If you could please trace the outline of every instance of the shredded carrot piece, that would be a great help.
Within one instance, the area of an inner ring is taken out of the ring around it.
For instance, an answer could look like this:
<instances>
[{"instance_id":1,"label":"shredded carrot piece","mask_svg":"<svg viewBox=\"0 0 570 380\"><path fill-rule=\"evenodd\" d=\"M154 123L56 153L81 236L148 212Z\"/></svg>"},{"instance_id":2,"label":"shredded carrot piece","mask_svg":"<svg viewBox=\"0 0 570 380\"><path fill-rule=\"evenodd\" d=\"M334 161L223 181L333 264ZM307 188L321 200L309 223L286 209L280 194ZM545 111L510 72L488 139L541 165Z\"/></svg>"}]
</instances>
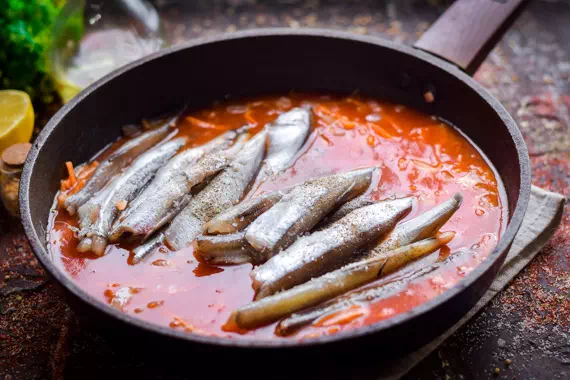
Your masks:
<instances>
[{"instance_id":1,"label":"shredded carrot piece","mask_svg":"<svg viewBox=\"0 0 570 380\"><path fill-rule=\"evenodd\" d=\"M367 107L367 104L362 102L362 101L356 99L351 97L349 97L345 100L349 103L351 103L357 105L359 107Z\"/></svg>"},{"instance_id":2,"label":"shredded carrot piece","mask_svg":"<svg viewBox=\"0 0 570 380\"><path fill-rule=\"evenodd\" d=\"M390 127L396 131L398 133L402 133L402 129L400 128L396 122L394 122L393 118L386 114L383 114L382 117L383 121L388 123Z\"/></svg>"},{"instance_id":3,"label":"shredded carrot piece","mask_svg":"<svg viewBox=\"0 0 570 380\"><path fill-rule=\"evenodd\" d=\"M333 326L331 327L327 330L328 335L329 334L335 334L339 332L340 331L340 327L336 326Z\"/></svg>"},{"instance_id":4,"label":"shredded carrot piece","mask_svg":"<svg viewBox=\"0 0 570 380\"><path fill-rule=\"evenodd\" d=\"M252 125L256 125L259 123L253 118L252 114L252 110L248 108L249 109L245 112L244 117L247 122Z\"/></svg>"},{"instance_id":5,"label":"shredded carrot piece","mask_svg":"<svg viewBox=\"0 0 570 380\"><path fill-rule=\"evenodd\" d=\"M374 136L370 135L367 138L367 142L369 146L374 146L375 140Z\"/></svg>"},{"instance_id":6,"label":"shredded carrot piece","mask_svg":"<svg viewBox=\"0 0 570 380\"><path fill-rule=\"evenodd\" d=\"M387 139L391 139L395 137L387 131L382 127L376 124L372 123L368 123L369 127L372 128L375 133L382 137L386 138Z\"/></svg>"},{"instance_id":7,"label":"shredded carrot piece","mask_svg":"<svg viewBox=\"0 0 570 380\"><path fill-rule=\"evenodd\" d=\"M314 109L317 114L321 113L327 115L331 115L332 117L333 112L325 106L320 104L318 104Z\"/></svg>"},{"instance_id":8,"label":"shredded carrot piece","mask_svg":"<svg viewBox=\"0 0 570 380\"><path fill-rule=\"evenodd\" d=\"M213 333L198 327L197 327L190 323L180 318L176 317L175 316L171 322L170 321L169 327L173 329L180 327L185 331L188 332L194 332L203 335L211 336L214 335Z\"/></svg>"},{"instance_id":9,"label":"shredded carrot piece","mask_svg":"<svg viewBox=\"0 0 570 380\"><path fill-rule=\"evenodd\" d=\"M178 317L174 317L172 321L170 322L169 326L174 329L174 328L181 327L188 332L191 332L195 330L195 327L191 324Z\"/></svg>"},{"instance_id":10,"label":"shredded carrot piece","mask_svg":"<svg viewBox=\"0 0 570 380\"><path fill-rule=\"evenodd\" d=\"M416 167L425 171L437 172L438 170L441 166L441 164L434 164L436 165L420 160L416 159L412 159L409 161L413 162Z\"/></svg>"},{"instance_id":11,"label":"shredded carrot piece","mask_svg":"<svg viewBox=\"0 0 570 380\"><path fill-rule=\"evenodd\" d=\"M358 124L348 119L346 116L338 114L337 112L332 111L328 108L320 104L315 107L315 112L320 116L324 115L332 117L342 124L343 128L347 130L353 130Z\"/></svg>"},{"instance_id":12,"label":"shredded carrot piece","mask_svg":"<svg viewBox=\"0 0 570 380\"><path fill-rule=\"evenodd\" d=\"M68 178L61 181L60 188L60 193L57 198L60 206L61 206L67 197L80 191L84 186L88 179L92 174L96 168L100 164L96 161L93 161L92 163L80 166L76 174L76 169L74 169L72 162L66 162L66 166L68 173Z\"/></svg>"},{"instance_id":13,"label":"shredded carrot piece","mask_svg":"<svg viewBox=\"0 0 570 380\"><path fill-rule=\"evenodd\" d=\"M68 175L73 185L76 182L77 178L76 178L74 169L73 165L71 161L67 161L66 164L65 164L68 171Z\"/></svg>"},{"instance_id":14,"label":"shredded carrot piece","mask_svg":"<svg viewBox=\"0 0 570 380\"><path fill-rule=\"evenodd\" d=\"M307 334L306 334L302 336L301 340L310 339L316 338L321 336L321 333L319 332L312 332Z\"/></svg>"},{"instance_id":15,"label":"shredded carrot piece","mask_svg":"<svg viewBox=\"0 0 570 380\"><path fill-rule=\"evenodd\" d=\"M201 128L213 129L220 130L226 130L227 128L221 125L219 125L201 120L197 118L191 116L187 116L186 119L188 121L194 126Z\"/></svg>"},{"instance_id":16,"label":"shredded carrot piece","mask_svg":"<svg viewBox=\"0 0 570 380\"><path fill-rule=\"evenodd\" d=\"M340 121L345 129L350 130L354 129L355 128L357 124L356 123L351 121L347 118L344 116L342 116L339 121Z\"/></svg>"},{"instance_id":17,"label":"shredded carrot piece","mask_svg":"<svg viewBox=\"0 0 570 380\"><path fill-rule=\"evenodd\" d=\"M342 325L347 324L360 317L366 314L362 307L358 306L353 306L351 307L340 311L327 316L325 316L315 323L314 325L318 327L327 327L335 325Z\"/></svg>"},{"instance_id":18,"label":"shredded carrot piece","mask_svg":"<svg viewBox=\"0 0 570 380\"><path fill-rule=\"evenodd\" d=\"M326 136L323 134L318 135L326 142L328 146L332 146L334 145L332 141Z\"/></svg>"}]
</instances>

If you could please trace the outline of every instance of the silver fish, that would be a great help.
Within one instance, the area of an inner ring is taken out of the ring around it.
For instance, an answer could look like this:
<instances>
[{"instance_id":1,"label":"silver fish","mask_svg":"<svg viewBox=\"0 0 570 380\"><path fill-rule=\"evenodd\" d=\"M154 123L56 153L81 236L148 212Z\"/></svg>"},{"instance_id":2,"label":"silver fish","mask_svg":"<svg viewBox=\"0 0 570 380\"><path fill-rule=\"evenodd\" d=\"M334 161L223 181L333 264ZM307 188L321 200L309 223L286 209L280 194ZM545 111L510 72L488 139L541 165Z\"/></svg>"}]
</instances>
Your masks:
<instances>
[{"instance_id":1,"label":"silver fish","mask_svg":"<svg viewBox=\"0 0 570 380\"><path fill-rule=\"evenodd\" d=\"M252 221L269 209L280 200L287 193L292 190L289 188L260 195L240 203L233 207L215 216L214 218L204 225L204 231L208 234L226 234L241 231L251 224Z\"/></svg>"},{"instance_id":2,"label":"silver fish","mask_svg":"<svg viewBox=\"0 0 570 380\"><path fill-rule=\"evenodd\" d=\"M303 145L311 129L313 122L313 114L312 109L300 108L298 107L280 115L272 122L267 124L265 128L268 133L268 139L269 143L266 157L263 163L258 176L258 182L270 176L274 175L284 170L289 167L293 159Z\"/></svg>"},{"instance_id":3,"label":"silver fish","mask_svg":"<svg viewBox=\"0 0 570 380\"><path fill-rule=\"evenodd\" d=\"M455 261L462 253L455 253L442 260L428 266L394 277L387 278L376 284L360 290L356 290L331 300L293 314L283 320L277 325L276 330L277 335L284 336L289 336L296 333L303 327L312 323L318 319L324 318L352 307L374 303L394 295L402 291L413 281L434 272L440 268L445 266L449 263Z\"/></svg>"},{"instance_id":4,"label":"silver fish","mask_svg":"<svg viewBox=\"0 0 570 380\"><path fill-rule=\"evenodd\" d=\"M88 237L88 241L83 241L77 246L80 252L92 251L98 255L103 255L108 242L108 235L112 223L119 211L120 202L127 203L134 198L139 190L143 188L158 170L162 166L186 143L186 138L176 138L176 139L162 143L141 155L121 174L112 180L99 192L78 210L80 229L79 237L82 239Z\"/></svg>"},{"instance_id":5,"label":"silver fish","mask_svg":"<svg viewBox=\"0 0 570 380\"><path fill-rule=\"evenodd\" d=\"M254 269L250 275L253 280L253 288L257 290L256 299L260 299L280 291L288 289L342 266L357 254L358 250L377 241L412 209L412 198L403 198L394 200L381 202L355 210L329 227L298 239L292 246L272 258L264 264Z\"/></svg>"},{"instance_id":6,"label":"silver fish","mask_svg":"<svg viewBox=\"0 0 570 380\"><path fill-rule=\"evenodd\" d=\"M460 193L455 193L451 198L416 217L397 226L384 241L381 242L367 254L367 258L371 258L381 256L386 253L399 247L407 245L419 240L434 236L437 232L451 217L459 208L461 205L463 197Z\"/></svg>"},{"instance_id":7,"label":"silver fish","mask_svg":"<svg viewBox=\"0 0 570 380\"><path fill-rule=\"evenodd\" d=\"M191 200L188 204L173 220L165 231L166 242L172 249L179 250L189 245L202 231L202 226L220 212L232 206L240 201L248 188L250 183L257 173L264 154L267 137L267 131L261 131L249 141L243 147L237 154L228 167L219 174L199 193Z\"/></svg>"},{"instance_id":8,"label":"silver fish","mask_svg":"<svg viewBox=\"0 0 570 380\"><path fill-rule=\"evenodd\" d=\"M448 232L437 237L423 240L390 252L386 257L364 260L348 265L302 284L252 303L240 308L235 312L234 319L239 328L247 329L271 322L297 311L310 307L328 300L394 272L410 262L435 251L450 241L454 237L454 232Z\"/></svg>"},{"instance_id":9,"label":"silver fish","mask_svg":"<svg viewBox=\"0 0 570 380\"><path fill-rule=\"evenodd\" d=\"M160 232L152 236L154 237L143 244L133 249L133 256L132 263L137 264L150 255L157 249L162 246L164 239L164 232Z\"/></svg>"},{"instance_id":10,"label":"silver fish","mask_svg":"<svg viewBox=\"0 0 570 380\"><path fill-rule=\"evenodd\" d=\"M318 227L323 228L339 220L347 215L351 212L359 208L367 206L374 204L378 201L371 199L369 195L362 195L344 204L337 210L326 217L323 222L319 223Z\"/></svg>"},{"instance_id":11,"label":"silver fish","mask_svg":"<svg viewBox=\"0 0 570 380\"><path fill-rule=\"evenodd\" d=\"M84 204L90 199L110 181L112 177L121 172L123 168L127 167L135 158L163 139L171 132L179 116L177 115L158 128L142 133L141 135L130 140L125 143L99 164L82 189L76 193L67 197L63 204L65 209L72 215L76 214L77 209Z\"/></svg>"},{"instance_id":12,"label":"silver fish","mask_svg":"<svg viewBox=\"0 0 570 380\"><path fill-rule=\"evenodd\" d=\"M209 263L213 264L234 265L250 262L258 262L259 253L253 249L245 239L245 232L241 231L230 234L214 235L202 235L195 239L196 252Z\"/></svg>"},{"instance_id":13,"label":"silver fish","mask_svg":"<svg viewBox=\"0 0 570 380\"><path fill-rule=\"evenodd\" d=\"M122 212L115 222L109 237L111 242L117 241L123 234L128 233L134 236L142 236L146 239L172 219L190 201L192 189L197 185L202 183L216 174L227 166L231 158L226 156L223 151L218 154L219 150L228 147L238 134L234 131L230 131L201 146L186 150L177 155L158 171L155 177L145 189L131 202L126 210Z\"/></svg>"},{"instance_id":14,"label":"silver fish","mask_svg":"<svg viewBox=\"0 0 570 380\"><path fill-rule=\"evenodd\" d=\"M265 129L268 134L268 145L266 157L262 164L256 179L258 183L288 168L295 156L304 144L313 124L313 114L310 108L295 108L279 116L276 120L266 125ZM288 189L262 195L242 203L229 210L218 215L204 226L205 232L209 234L224 233L230 233L242 230L261 214L278 202Z\"/></svg>"},{"instance_id":15,"label":"silver fish","mask_svg":"<svg viewBox=\"0 0 570 380\"><path fill-rule=\"evenodd\" d=\"M308 181L295 187L291 192L283 196L279 202L266 212L257 218L246 230L246 239L255 249L264 254L267 260L280 250L285 248L292 244L301 234L310 230L337 205L341 204L363 193L369 187L375 168L365 168Z\"/></svg>"}]
</instances>

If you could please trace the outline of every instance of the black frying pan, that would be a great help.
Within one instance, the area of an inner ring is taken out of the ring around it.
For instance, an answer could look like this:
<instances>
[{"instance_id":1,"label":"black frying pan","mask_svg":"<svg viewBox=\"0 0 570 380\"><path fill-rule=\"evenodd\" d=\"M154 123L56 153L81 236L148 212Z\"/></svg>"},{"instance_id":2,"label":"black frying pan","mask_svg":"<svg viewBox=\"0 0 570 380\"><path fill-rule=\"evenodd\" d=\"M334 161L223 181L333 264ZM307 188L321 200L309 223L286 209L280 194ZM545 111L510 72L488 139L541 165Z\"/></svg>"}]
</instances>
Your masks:
<instances>
[{"instance_id":1,"label":"black frying pan","mask_svg":"<svg viewBox=\"0 0 570 380\"><path fill-rule=\"evenodd\" d=\"M453 5L412 48L374 38L324 30L264 29L196 40L155 54L112 73L83 91L55 115L36 140L26 162L21 182L20 197L21 214L27 236L37 256L48 272L59 281L72 297L91 312L112 320L119 329L142 333L155 339L179 340L207 345L257 348L314 346L319 344L367 338L385 342L395 342L409 350L439 334L466 313L486 291L502 264L525 213L530 193L530 166L526 146L516 124L503 107L466 73L472 74L515 15L522 1L461 0ZM46 233L48 214L60 182L65 161L84 162L121 134L121 125L176 109L184 103L199 108L228 95L239 96L292 91L319 91L350 92L357 89L366 94L409 105L425 112L437 115L457 126L486 154L500 174L507 193L508 227L491 255L456 286L434 299L408 312L370 326L302 342L293 340L253 341L232 340L182 333L146 322L115 310L90 296L53 264L46 248ZM424 94L428 89L436 96L432 104L425 101ZM444 58L457 66L430 55L426 51Z\"/></svg>"}]
</instances>

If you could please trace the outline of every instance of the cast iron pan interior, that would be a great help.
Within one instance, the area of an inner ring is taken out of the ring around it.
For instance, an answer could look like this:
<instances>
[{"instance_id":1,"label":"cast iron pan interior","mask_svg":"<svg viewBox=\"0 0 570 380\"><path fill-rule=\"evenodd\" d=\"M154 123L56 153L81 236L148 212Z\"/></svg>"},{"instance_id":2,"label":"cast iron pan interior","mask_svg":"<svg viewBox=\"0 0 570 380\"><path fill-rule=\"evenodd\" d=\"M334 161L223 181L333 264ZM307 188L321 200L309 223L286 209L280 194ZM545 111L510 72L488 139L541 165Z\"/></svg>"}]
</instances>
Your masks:
<instances>
[{"instance_id":1,"label":"cast iron pan interior","mask_svg":"<svg viewBox=\"0 0 570 380\"><path fill-rule=\"evenodd\" d=\"M138 61L107 76L85 90L59 111L42 131L28 157L21 182L20 205L25 231L36 254L46 269L70 292L95 308L117 319L145 330L171 337L214 345L264 348L269 347L308 346L374 334L374 339L404 339L412 346L425 343L463 316L484 293L494 278L519 227L527 207L530 191L529 160L525 144L515 123L503 107L472 79L455 67L420 51L378 39L332 31L312 30L265 29L194 41L163 51ZM80 288L52 263L45 244L48 214L61 179L65 161L84 162L120 135L122 125L174 110L185 104L197 109L230 95L235 97L268 93L285 93L291 90L306 91L360 92L414 107L422 111L440 116L461 129L490 159L501 176L508 198L509 224L498 245L488 258L460 283L440 296L408 312L371 326L300 342L293 340L255 341L232 340L183 333L149 323L115 310L95 299ZM427 88L435 92L435 102L429 105L422 97Z\"/></svg>"}]
</instances>

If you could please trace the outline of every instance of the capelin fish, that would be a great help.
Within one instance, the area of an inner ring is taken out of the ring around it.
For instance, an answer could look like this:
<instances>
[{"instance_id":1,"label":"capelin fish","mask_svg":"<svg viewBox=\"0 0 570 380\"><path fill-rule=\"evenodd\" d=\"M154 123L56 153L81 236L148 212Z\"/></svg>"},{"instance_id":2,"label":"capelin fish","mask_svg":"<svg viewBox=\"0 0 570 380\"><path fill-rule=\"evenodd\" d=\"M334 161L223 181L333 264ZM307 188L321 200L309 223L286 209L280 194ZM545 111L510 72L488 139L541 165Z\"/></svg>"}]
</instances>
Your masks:
<instances>
[{"instance_id":1,"label":"capelin fish","mask_svg":"<svg viewBox=\"0 0 570 380\"><path fill-rule=\"evenodd\" d=\"M274 175L288 168L306 140L313 123L313 114L310 108L295 108L283 114L274 121L265 126L268 136L268 145L266 157L262 164L256 179L257 182L262 182L270 176ZM265 194L237 205L233 208L218 215L204 226L206 234L231 233L240 231L247 227L252 221L279 201L290 189L285 189L268 194Z\"/></svg>"},{"instance_id":2,"label":"capelin fish","mask_svg":"<svg viewBox=\"0 0 570 380\"><path fill-rule=\"evenodd\" d=\"M423 240L390 252L386 257L370 259L350 264L334 271L313 279L305 283L255 302L238 309L235 313L234 319L237 326L243 329L248 329L271 322L295 312L331 299L394 272L410 262L435 251L450 241L454 235L452 231L433 238Z\"/></svg>"},{"instance_id":3,"label":"capelin fish","mask_svg":"<svg viewBox=\"0 0 570 380\"><path fill-rule=\"evenodd\" d=\"M195 241L195 247L198 254L210 264L225 265L236 265L251 262L255 263L259 261L259 253L253 249L245 239L245 232L241 231L230 234L214 235L202 235L197 237Z\"/></svg>"},{"instance_id":4,"label":"capelin fish","mask_svg":"<svg viewBox=\"0 0 570 380\"><path fill-rule=\"evenodd\" d=\"M139 136L128 141L120 147L98 165L91 177L88 180L83 188L76 193L67 197L64 202L63 206L71 215L75 214L79 207L86 203L100 190L117 174L118 174L134 160L138 156L162 140L171 132L179 117L179 114L161 126L143 133Z\"/></svg>"},{"instance_id":5,"label":"capelin fish","mask_svg":"<svg viewBox=\"0 0 570 380\"><path fill-rule=\"evenodd\" d=\"M295 334L302 328L318 320L323 320L335 314L353 307L364 307L379 301L390 297L404 290L413 281L430 274L456 260L460 253L456 253L449 256L444 260L399 276L385 279L378 283L360 290L356 290L333 299L293 314L281 321L277 326L275 331L277 335L284 336L289 336Z\"/></svg>"},{"instance_id":6,"label":"capelin fish","mask_svg":"<svg viewBox=\"0 0 570 380\"><path fill-rule=\"evenodd\" d=\"M269 259L279 251L291 245L301 234L310 230L326 215L336 206L345 202L363 193L369 187L375 168L365 168L311 180L297 186L289 193L283 196L279 202L260 216L247 228L245 237L254 249L264 254L265 259Z\"/></svg>"},{"instance_id":7,"label":"capelin fish","mask_svg":"<svg viewBox=\"0 0 570 380\"><path fill-rule=\"evenodd\" d=\"M265 128L268 133L268 143L267 154L259 173L258 177L258 181L262 181L269 176L274 175L288 168L294 158L305 142L313 124L313 114L312 109L298 107L280 115L272 122L267 124Z\"/></svg>"},{"instance_id":8,"label":"capelin fish","mask_svg":"<svg viewBox=\"0 0 570 380\"><path fill-rule=\"evenodd\" d=\"M346 216L351 212L359 208L371 205L376 203L379 201L371 199L369 195L362 195L342 205L340 208L329 215L317 226L320 228L324 228Z\"/></svg>"},{"instance_id":9,"label":"capelin fish","mask_svg":"<svg viewBox=\"0 0 570 380\"><path fill-rule=\"evenodd\" d=\"M251 224L252 221L276 204L286 194L293 188L289 188L260 195L240 203L233 207L215 216L214 218L204 225L204 231L208 234L226 234L241 231Z\"/></svg>"},{"instance_id":10,"label":"capelin fish","mask_svg":"<svg viewBox=\"0 0 570 380\"><path fill-rule=\"evenodd\" d=\"M162 232L158 233L152 238L144 243L133 249L133 264L136 264L154 253L161 245L165 243L165 235L164 231L166 227L164 227ZM236 155L250 137L248 133L240 133L236 142L229 148L223 151L224 156L228 158ZM177 215L180 209L184 208L187 203L173 213L173 217ZM201 183L200 185L194 187L200 187L205 185L205 183ZM200 189L195 192L201 191ZM188 201L191 199L189 196Z\"/></svg>"},{"instance_id":11,"label":"capelin fish","mask_svg":"<svg viewBox=\"0 0 570 380\"><path fill-rule=\"evenodd\" d=\"M173 220L166 230L165 235L165 241L172 249L179 250L189 245L202 231L203 224L211 220L215 215L239 202L242 198L259 169L260 164L264 154L267 137L266 130L260 132L245 144L226 169L221 172L200 192L186 206Z\"/></svg>"},{"instance_id":12,"label":"capelin fish","mask_svg":"<svg viewBox=\"0 0 570 380\"><path fill-rule=\"evenodd\" d=\"M123 207L136 196L137 192L143 188L157 171L186 143L186 138L176 138L176 139L162 143L141 155L120 175L111 180L107 185L90 200L78 209L80 229L79 238L89 238L80 242L77 249L81 252L91 251L102 256L108 243L108 235L113 221L119 212L119 208Z\"/></svg>"},{"instance_id":13,"label":"capelin fish","mask_svg":"<svg viewBox=\"0 0 570 380\"><path fill-rule=\"evenodd\" d=\"M283 290L289 289L342 266L357 254L358 250L374 243L393 227L401 219L408 214L412 207L412 198L403 198L389 201L384 201L358 209L354 211L325 229L300 238L290 247L253 270L250 275L253 280L253 288L257 290L256 299L260 299Z\"/></svg>"},{"instance_id":14,"label":"capelin fish","mask_svg":"<svg viewBox=\"0 0 570 380\"><path fill-rule=\"evenodd\" d=\"M416 217L397 226L384 241L381 242L368 253L366 257L371 258L381 256L386 253L399 247L407 245L419 240L433 236L451 217L459 208L461 205L463 197L460 193L455 193L451 198Z\"/></svg>"},{"instance_id":15,"label":"capelin fish","mask_svg":"<svg viewBox=\"0 0 570 380\"><path fill-rule=\"evenodd\" d=\"M123 234L128 233L134 236L142 236L146 239L167 223L183 208L187 205L192 196L191 192L194 187L212 177L227 166L231 159L221 149L227 148L237 136L237 132L231 130L201 146L186 150L177 155L158 171L156 175L150 183L128 206L116 220L109 236L111 242L117 241Z\"/></svg>"},{"instance_id":16,"label":"capelin fish","mask_svg":"<svg viewBox=\"0 0 570 380\"><path fill-rule=\"evenodd\" d=\"M133 249L133 257L132 261L133 265L137 264L150 255L163 244L164 240L164 232L160 232L156 234L152 237L153 238Z\"/></svg>"}]
</instances>

